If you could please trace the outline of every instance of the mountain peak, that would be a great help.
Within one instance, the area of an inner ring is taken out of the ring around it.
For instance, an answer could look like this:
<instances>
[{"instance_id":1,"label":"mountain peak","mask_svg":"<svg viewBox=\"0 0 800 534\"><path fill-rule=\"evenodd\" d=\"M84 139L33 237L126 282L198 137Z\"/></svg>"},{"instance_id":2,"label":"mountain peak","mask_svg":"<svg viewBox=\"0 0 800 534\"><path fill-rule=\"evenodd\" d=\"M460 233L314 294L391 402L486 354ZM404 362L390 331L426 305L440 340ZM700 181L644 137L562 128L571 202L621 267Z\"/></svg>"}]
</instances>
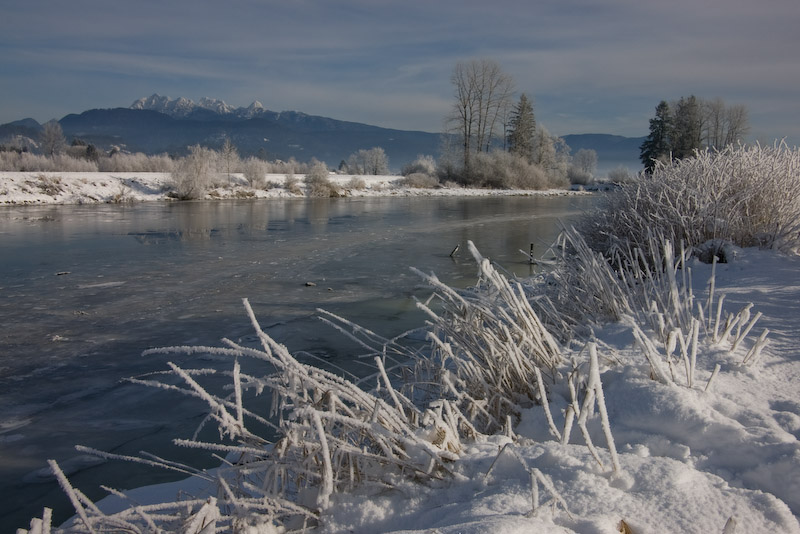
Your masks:
<instances>
[{"instance_id":1,"label":"mountain peak","mask_svg":"<svg viewBox=\"0 0 800 534\"><path fill-rule=\"evenodd\" d=\"M250 118L267 111L260 102L254 101L250 106L235 108L218 99L206 97L200 98L197 103L185 97L175 99L155 93L148 97L138 99L131 104L130 109L155 111L179 118L184 118L199 110L206 110L221 115L231 115L239 117Z\"/></svg>"}]
</instances>

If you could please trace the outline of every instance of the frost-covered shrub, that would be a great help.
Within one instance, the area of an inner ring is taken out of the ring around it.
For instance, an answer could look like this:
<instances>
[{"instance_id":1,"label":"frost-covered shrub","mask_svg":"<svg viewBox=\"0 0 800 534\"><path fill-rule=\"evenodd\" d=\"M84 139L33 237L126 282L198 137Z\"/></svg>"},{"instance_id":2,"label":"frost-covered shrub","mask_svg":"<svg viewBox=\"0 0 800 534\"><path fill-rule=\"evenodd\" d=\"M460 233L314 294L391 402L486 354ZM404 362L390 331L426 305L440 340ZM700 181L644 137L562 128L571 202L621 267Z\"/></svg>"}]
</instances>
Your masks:
<instances>
[{"instance_id":1,"label":"frost-covered shrub","mask_svg":"<svg viewBox=\"0 0 800 534\"><path fill-rule=\"evenodd\" d=\"M142 153L128 154L120 152L115 152L109 157L98 158L98 169L102 172L172 172L175 167L175 161L165 154L157 155L147 155Z\"/></svg>"},{"instance_id":2,"label":"frost-covered shrub","mask_svg":"<svg viewBox=\"0 0 800 534\"><path fill-rule=\"evenodd\" d=\"M284 189L293 194L298 195L302 195L303 191L300 184L300 180L292 173L286 173L284 180Z\"/></svg>"},{"instance_id":3,"label":"frost-covered shrub","mask_svg":"<svg viewBox=\"0 0 800 534\"><path fill-rule=\"evenodd\" d=\"M469 175L469 184L480 187L540 190L558 187L566 187L568 183L562 183L552 180L539 166L529 163L523 158L507 152L498 150L490 153L478 153L472 157Z\"/></svg>"},{"instance_id":4,"label":"frost-covered shrub","mask_svg":"<svg viewBox=\"0 0 800 534\"><path fill-rule=\"evenodd\" d=\"M347 183L346 187L349 189L364 190L366 189L366 181L362 178L357 176L353 176Z\"/></svg>"},{"instance_id":5,"label":"frost-covered shrub","mask_svg":"<svg viewBox=\"0 0 800 534\"><path fill-rule=\"evenodd\" d=\"M791 149L783 143L771 147L751 146L728 147L720 151L704 150L694 157L656 165L651 176L644 176L635 182L622 185L582 227L595 249L608 251L620 241L642 249L653 234L675 243L684 243L688 249L713 240L728 241L740 247L759 246L789 251L800 250L800 160L800 149Z\"/></svg>"},{"instance_id":6,"label":"frost-covered shrub","mask_svg":"<svg viewBox=\"0 0 800 534\"><path fill-rule=\"evenodd\" d=\"M439 186L439 179L434 175L430 175L422 173L411 173L396 181L399 185L403 187L427 189L435 188Z\"/></svg>"},{"instance_id":7,"label":"frost-covered shrub","mask_svg":"<svg viewBox=\"0 0 800 534\"><path fill-rule=\"evenodd\" d=\"M627 167L622 166L618 166L608 172L607 177L608 181L614 184L625 184L633 182L636 180L636 175L631 172Z\"/></svg>"},{"instance_id":8,"label":"frost-covered shrub","mask_svg":"<svg viewBox=\"0 0 800 534\"><path fill-rule=\"evenodd\" d=\"M212 150L196 145L190 148L190 153L178 162L175 169L172 173L172 186L174 194L178 199L187 200L202 198L211 185L216 173L215 165L216 157Z\"/></svg>"},{"instance_id":9,"label":"frost-covered shrub","mask_svg":"<svg viewBox=\"0 0 800 534\"><path fill-rule=\"evenodd\" d=\"M402 176L408 176L412 174L422 174L431 176L435 176L437 172L437 167L435 159L429 155L420 155L412 162L407 164L402 168L401 173Z\"/></svg>"},{"instance_id":10,"label":"frost-covered shrub","mask_svg":"<svg viewBox=\"0 0 800 534\"><path fill-rule=\"evenodd\" d=\"M29 152L4 152L0 154L0 163L2 170L28 172L97 172L98 167L95 162L80 158L74 158L65 154L56 154L50 157L46 156L33 154Z\"/></svg>"},{"instance_id":11,"label":"frost-covered shrub","mask_svg":"<svg viewBox=\"0 0 800 534\"><path fill-rule=\"evenodd\" d=\"M306 175L305 180L310 196L317 197L337 197L340 195L337 187L329 180L329 172L327 166L321 162L317 162Z\"/></svg>"},{"instance_id":12,"label":"frost-covered shrub","mask_svg":"<svg viewBox=\"0 0 800 534\"><path fill-rule=\"evenodd\" d=\"M679 383L690 388L695 386L696 357L701 343L713 344L717 348L727 348L732 354L751 333L761 314L751 314L752 303L733 313L723 310L724 295L716 295L713 269L706 297L701 299L693 292L691 268L688 262L692 252L684 247L674 247L669 240L654 236L641 248L631 246L614 248L609 257L591 249L582 235L573 228L561 232L553 251L556 255L556 266L540 286L545 292L530 302L549 330L563 341L579 336L591 336L591 325L618 322L630 327L638 346L646 358L653 378L664 383ZM766 341L767 329L757 339L748 341L749 349L740 361L744 364L756 362Z\"/></svg>"},{"instance_id":13,"label":"frost-covered shrub","mask_svg":"<svg viewBox=\"0 0 800 534\"><path fill-rule=\"evenodd\" d=\"M243 174L249 185L254 188L263 188L266 184L266 165L264 161L253 157L249 157L243 163Z\"/></svg>"},{"instance_id":14,"label":"frost-covered shrub","mask_svg":"<svg viewBox=\"0 0 800 534\"><path fill-rule=\"evenodd\" d=\"M567 178L572 185L580 185L584 186L592 183L594 179L592 174L578 167L574 166L570 166L567 171Z\"/></svg>"}]
</instances>

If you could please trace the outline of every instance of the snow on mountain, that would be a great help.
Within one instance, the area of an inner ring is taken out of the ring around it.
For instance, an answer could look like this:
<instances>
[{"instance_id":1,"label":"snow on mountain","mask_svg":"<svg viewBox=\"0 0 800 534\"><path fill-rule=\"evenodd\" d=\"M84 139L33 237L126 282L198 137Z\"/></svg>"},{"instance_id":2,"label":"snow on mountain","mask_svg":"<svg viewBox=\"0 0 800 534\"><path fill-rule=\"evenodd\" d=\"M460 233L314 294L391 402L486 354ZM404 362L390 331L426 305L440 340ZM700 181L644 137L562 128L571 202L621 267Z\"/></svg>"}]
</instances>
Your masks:
<instances>
[{"instance_id":1,"label":"snow on mountain","mask_svg":"<svg viewBox=\"0 0 800 534\"><path fill-rule=\"evenodd\" d=\"M251 118L266 110L260 102L255 101L249 106L236 108L219 99L203 97L196 103L190 99L183 97L172 99L170 97L154 94L149 97L141 98L131 104L130 109L155 111L179 118L184 118L199 110L206 110L222 115L232 115L245 118Z\"/></svg>"}]
</instances>

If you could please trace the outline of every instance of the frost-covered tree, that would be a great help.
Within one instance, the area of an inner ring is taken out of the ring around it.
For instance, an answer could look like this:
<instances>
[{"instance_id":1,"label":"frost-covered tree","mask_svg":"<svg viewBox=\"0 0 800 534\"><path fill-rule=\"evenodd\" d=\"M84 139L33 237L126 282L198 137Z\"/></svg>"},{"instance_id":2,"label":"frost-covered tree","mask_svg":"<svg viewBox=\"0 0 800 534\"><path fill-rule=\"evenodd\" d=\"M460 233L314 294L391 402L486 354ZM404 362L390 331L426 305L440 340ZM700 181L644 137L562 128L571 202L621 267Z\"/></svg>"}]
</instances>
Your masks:
<instances>
[{"instance_id":1,"label":"frost-covered tree","mask_svg":"<svg viewBox=\"0 0 800 534\"><path fill-rule=\"evenodd\" d=\"M368 150L362 149L350 155L346 161L345 166L348 172L352 174L369 175L383 175L388 174L388 159L383 148L376 147Z\"/></svg>"},{"instance_id":2,"label":"frost-covered tree","mask_svg":"<svg viewBox=\"0 0 800 534\"><path fill-rule=\"evenodd\" d=\"M235 168L239 161L239 155L236 146L231 142L230 138L226 136L221 149L220 155L224 163L229 182L230 184L232 169L236 169Z\"/></svg>"},{"instance_id":3,"label":"frost-covered tree","mask_svg":"<svg viewBox=\"0 0 800 534\"><path fill-rule=\"evenodd\" d=\"M524 93L520 96L518 103L512 108L509 124L509 129L507 135L507 141L508 151L513 154L524 158L531 163L533 155L533 140L536 129L536 124L534 112L532 104Z\"/></svg>"},{"instance_id":4,"label":"frost-covered tree","mask_svg":"<svg viewBox=\"0 0 800 534\"><path fill-rule=\"evenodd\" d=\"M597 154L595 150L591 149L579 149L572 158L567 173L570 183L574 184L587 185L592 182L597 165Z\"/></svg>"},{"instance_id":5,"label":"frost-covered tree","mask_svg":"<svg viewBox=\"0 0 800 534\"><path fill-rule=\"evenodd\" d=\"M503 72L500 66L495 61L486 59L476 59L464 62L459 62L455 67L450 79L454 89L455 102L446 122L448 132L458 138L464 171L469 174L471 156L476 153L489 151L497 138L502 121L503 112L508 109L508 104L513 91L513 80L511 76Z\"/></svg>"},{"instance_id":6,"label":"frost-covered tree","mask_svg":"<svg viewBox=\"0 0 800 534\"><path fill-rule=\"evenodd\" d=\"M575 167L583 172L593 175L596 170L598 161L597 152L592 149L579 149L574 155L572 159L572 163Z\"/></svg>"},{"instance_id":7,"label":"frost-covered tree","mask_svg":"<svg viewBox=\"0 0 800 534\"><path fill-rule=\"evenodd\" d=\"M536 130L533 139L533 154L531 163L540 166L552 181L557 182L565 180L569 162L569 148L563 139L556 136L552 136L545 126L539 126Z\"/></svg>"},{"instance_id":8,"label":"frost-covered tree","mask_svg":"<svg viewBox=\"0 0 800 534\"><path fill-rule=\"evenodd\" d=\"M40 141L43 153L48 156L52 157L63 152L66 147L66 140L61 126L57 121L53 120L44 124L40 136Z\"/></svg>"}]
</instances>

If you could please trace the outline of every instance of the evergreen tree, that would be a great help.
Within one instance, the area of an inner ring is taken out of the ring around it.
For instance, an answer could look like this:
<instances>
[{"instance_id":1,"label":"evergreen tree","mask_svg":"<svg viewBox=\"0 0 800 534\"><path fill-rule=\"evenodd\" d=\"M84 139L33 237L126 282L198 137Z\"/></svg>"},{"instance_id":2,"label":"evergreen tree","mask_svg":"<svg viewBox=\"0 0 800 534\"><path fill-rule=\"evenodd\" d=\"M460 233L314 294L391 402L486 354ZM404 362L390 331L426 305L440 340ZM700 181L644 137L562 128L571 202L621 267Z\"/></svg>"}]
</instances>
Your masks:
<instances>
[{"instance_id":1,"label":"evergreen tree","mask_svg":"<svg viewBox=\"0 0 800 534\"><path fill-rule=\"evenodd\" d=\"M656 162L668 159L672 150L672 144L673 122L670 106L667 102L662 100L656 108L656 114L654 118L649 120L649 134L640 147L640 160L645 168L646 172L652 172Z\"/></svg>"},{"instance_id":2,"label":"evergreen tree","mask_svg":"<svg viewBox=\"0 0 800 534\"><path fill-rule=\"evenodd\" d=\"M533 159L534 139L534 135L536 131L536 123L532 104L524 93L520 97L519 101L512 110L509 130L507 134L508 151L513 154L521 157L530 163Z\"/></svg>"},{"instance_id":3,"label":"evergreen tree","mask_svg":"<svg viewBox=\"0 0 800 534\"><path fill-rule=\"evenodd\" d=\"M693 95L687 98L681 97L675 108L674 117L674 132L672 142L672 147L673 157L680 159L693 156L695 151L702 148L703 118L702 109L700 103L696 97Z\"/></svg>"}]
</instances>

